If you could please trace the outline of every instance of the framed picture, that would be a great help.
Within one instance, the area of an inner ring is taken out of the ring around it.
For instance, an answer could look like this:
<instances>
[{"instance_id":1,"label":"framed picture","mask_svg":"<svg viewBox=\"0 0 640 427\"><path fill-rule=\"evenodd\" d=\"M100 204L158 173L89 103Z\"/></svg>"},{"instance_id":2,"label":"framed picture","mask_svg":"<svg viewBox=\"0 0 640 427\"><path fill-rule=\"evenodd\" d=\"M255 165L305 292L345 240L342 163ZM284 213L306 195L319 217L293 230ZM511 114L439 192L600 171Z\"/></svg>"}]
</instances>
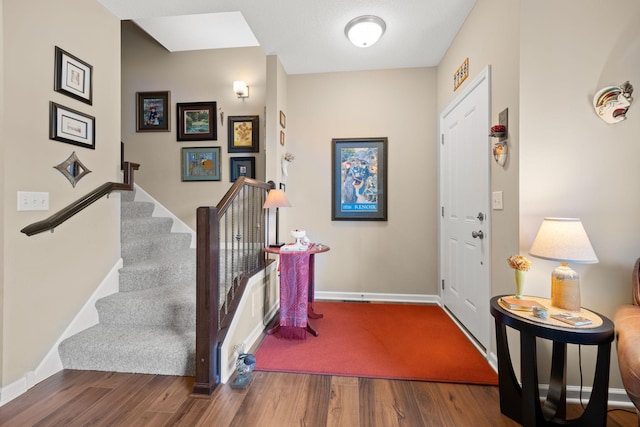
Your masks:
<instances>
[{"instance_id":1,"label":"framed picture","mask_svg":"<svg viewBox=\"0 0 640 427\"><path fill-rule=\"evenodd\" d=\"M231 153L254 152L259 152L259 116L228 116L228 152Z\"/></svg>"},{"instance_id":2,"label":"framed picture","mask_svg":"<svg viewBox=\"0 0 640 427\"><path fill-rule=\"evenodd\" d=\"M63 106L54 102L50 102L50 139L59 141L91 149L95 149L95 118L75 110Z\"/></svg>"},{"instance_id":3,"label":"framed picture","mask_svg":"<svg viewBox=\"0 0 640 427\"><path fill-rule=\"evenodd\" d=\"M281 130L280 133L280 145L283 146L285 145L285 135L284 131Z\"/></svg>"},{"instance_id":4,"label":"framed picture","mask_svg":"<svg viewBox=\"0 0 640 427\"><path fill-rule=\"evenodd\" d=\"M387 137L376 138L332 139L332 220L350 220L387 221Z\"/></svg>"},{"instance_id":5,"label":"framed picture","mask_svg":"<svg viewBox=\"0 0 640 427\"><path fill-rule=\"evenodd\" d=\"M60 48L61 47L55 46L55 65L54 90L88 104L92 106L92 66Z\"/></svg>"},{"instance_id":6,"label":"framed picture","mask_svg":"<svg viewBox=\"0 0 640 427\"><path fill-rule=\"evenodd\" d=\"M189 147L187 148L182 148L182 181L220 181L221 177L220 168L220 159L221 151L220 147Z\"/></svg>"},{"instance_id":7,"label":"framed picture","mask_svg":"<svg viewBox=\"0 0 640 427\"><path fill-rule=\"evenodd\" d=\"M178 124L177 141L217 140L216 102L198 102L194 103L177 103L177 126Z\"/></svg>"},{"instance_id":8,"label":"framed picture","mask_svg":"<svg viewBox=\"0 0 640 427\"><path fill-rule=\"evenodd\" d=\"M239 176L243 176L255 179L255 157L230 157L230 178L231 182L235 182Z\"/></svg>"},{"instance_id":9,"label":"framed picture","mask_svg":"<svg viewBox=\"0 0 640 427\"><path fill-rule=\"evenodd\" d=\"M170 109L170 91L157 91L155 92L136 92L136 132L140 132L169 131Z\"/></svg>"},{"instance_id":10,"label":"framed picture","mask_svg":"<svg viewBox=\"0 0 640 427\"><path fill-rule=\"evenodd\" d=\"M279 119L280 125L283 129L286 128L286 117L283 111L281 110L280 109L280 114Z\"/></svg>"}]
</instances>

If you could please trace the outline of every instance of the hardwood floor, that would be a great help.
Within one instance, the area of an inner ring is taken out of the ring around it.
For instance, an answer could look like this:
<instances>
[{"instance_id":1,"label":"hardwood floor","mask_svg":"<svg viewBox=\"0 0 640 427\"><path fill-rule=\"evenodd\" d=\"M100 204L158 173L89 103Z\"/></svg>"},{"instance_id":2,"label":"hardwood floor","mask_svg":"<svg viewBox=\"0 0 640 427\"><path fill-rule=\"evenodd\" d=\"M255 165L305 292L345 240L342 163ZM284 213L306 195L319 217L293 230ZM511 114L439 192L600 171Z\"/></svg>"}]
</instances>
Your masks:
<instances>
[{"instance_id":1,"label":"hardwood floor","mask_svg":"<svg viewBox=\"0 0 640 427\"><path fill-rule=\"evenodd\" d=\"M236 390L226 385L219 386L211 397L198 397L191 394L193 378L86 371L64 370L37 385L21 396L0 408L0 427L47 426L216 426L264 427L315 426L380 427L405 426L515 426L519 425L500 413L497 387L439 383L261 372L253 372L253 381L247 390ZM635 413L617 410L609 413L607 426L637 426ZM571 417L580 412L580 406L573 405L567 410Z\"/></svg>"}]
</instances>

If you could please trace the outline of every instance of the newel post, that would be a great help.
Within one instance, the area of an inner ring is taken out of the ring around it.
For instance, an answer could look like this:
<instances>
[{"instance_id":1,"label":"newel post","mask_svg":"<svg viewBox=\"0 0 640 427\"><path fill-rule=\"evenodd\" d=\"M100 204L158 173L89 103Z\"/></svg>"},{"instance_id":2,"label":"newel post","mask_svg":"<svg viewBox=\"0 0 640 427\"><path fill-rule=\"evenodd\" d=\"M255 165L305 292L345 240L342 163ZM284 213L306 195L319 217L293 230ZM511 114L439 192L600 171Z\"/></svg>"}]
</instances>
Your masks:
<instances>
[{"instance_id":1,"label":"newel post","mask_svg":"<svg viewBox=\"0 0 640 427\"><path fill-rule=\"evenodd\" d=\"M218 358L218 310L219 292L218 288L219 262L219 224L217 218L217 209L213 207L198 207L197 212L197 233L196 266L197 270L196 283L196 348L195 381L193 388L193 393L211 395L216 387L220 382L220 362Z\"/></svg>"}]
</instances>

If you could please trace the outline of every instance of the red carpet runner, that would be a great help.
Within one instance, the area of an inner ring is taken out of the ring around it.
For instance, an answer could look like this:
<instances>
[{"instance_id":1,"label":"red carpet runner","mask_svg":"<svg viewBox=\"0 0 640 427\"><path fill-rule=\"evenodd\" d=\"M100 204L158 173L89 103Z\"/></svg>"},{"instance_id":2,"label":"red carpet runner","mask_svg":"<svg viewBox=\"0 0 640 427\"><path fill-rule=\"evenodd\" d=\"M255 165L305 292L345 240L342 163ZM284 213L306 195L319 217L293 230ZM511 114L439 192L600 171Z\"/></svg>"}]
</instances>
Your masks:
<instances>
[{"instance_id":1,"label":"red carpet runner","mask_svg":"<svg viewBox=\"0 0 640 427\"><path fill-rule=\"evenodd\" d=\"M440 307L431 305L384 304L317 302L313 304L316 312L324 314L324 318L309 321L319 333L318 337L309 336L303 341L282 339L278 334L266 337L256 353L257 363L255 370L397 379L476 384L497 385L497 374Z\"/></svg>"}]
</instances>

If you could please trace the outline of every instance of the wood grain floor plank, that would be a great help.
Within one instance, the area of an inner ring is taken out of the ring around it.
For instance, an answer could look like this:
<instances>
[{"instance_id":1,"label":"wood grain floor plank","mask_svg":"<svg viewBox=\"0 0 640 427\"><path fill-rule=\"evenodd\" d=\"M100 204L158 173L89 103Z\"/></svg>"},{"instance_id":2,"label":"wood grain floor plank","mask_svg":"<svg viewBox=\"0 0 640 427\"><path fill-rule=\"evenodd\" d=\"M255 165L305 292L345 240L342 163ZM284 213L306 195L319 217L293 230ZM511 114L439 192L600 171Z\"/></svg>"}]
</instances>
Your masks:
<instances>
[{"instance_id":1,"label":"wood grain floor plank","mask_svg":"<svg viewBox=\"0 0 640 427\"><path fill-rule=\"evenodd\" d=\"M210 397L201 396L198 398L209 400L209 404L206 412L194 427L201 427L216 426L225 427L230 425L235 415L238 411L244 400L249 390L232 389L229 384L223 384L218 386L214 394ZM253 382L250 386L252 388Z\"/></svg>"},{"instance_id":2,"label":"wood grain floor plank","mask_svg":"<svg viewBox=\"0 0 640 427\"><path fill-rule=\"evenodd\" d=\"M235 427L256 426L285 426L300 425L296 417L296 407L301 399L309 380L309 375L300 376L295 374L279 373L254 372L254 382L251 386L239 410L230 425Z\"/></svg>"},{"instance_id":3,"label":"wood grain floor plank","mask_svg":"<svg viewBox=\"0 0 640 427\"><path fill-rule=\"evenodd\" d=\"M393 381L377 379L360 379L360 392L359 396L360 404L360 412L361 426L399 427L400 426L418 426L423 424L418 412L418 418L407 419L407 415L414 417L416 413L413 407L407 412L407 402L400 402L397 397L396 392L394 388ZM414 401L413 406L417 406ZM411 402L408 406L412 406Z\"/></svg>"},{"instance_id":4,"label":"wood grain floor plank","mask_svg":"<svg viewBox=\"0 0 640 427\"><path fill-rule=\"evenodd\" d=\"M330 399L327 410L327 427L356 426L360 426L359 379L354 377L332 377Z\"/></svg>"},{"instance_id":5,"label":"wood grain floor plank","mask_svg":"<svg viewBox=\"0 0 640 427\"><path fill-rule=\"evenodd\" d=\"M101 388L111 390L106 394L87 411L74 419L74 424L82 426L106 426L115 424L130 411L133 410L133 403L141 400L145 393L146 386L153 380L154 375L137 375L133 377L127 374L117 374L97 382Z\"/></svg>"},{"instance_id":6,"label":"wood grain floor plank","mask_svg":"<svg viewBox=\"0 0 640 427\"><path fill-rule=\"evenodd\" d=\"M109 388L87 387L85 390L78 394L76 398L70 400L48 415L42 420L32 425L35 427L62 426L66 426L83 425L81 424L76 424L76 420L83 414L92 410L94 404L101 400L107 394L112 390Z\"/></svg>"}]
</instances>

